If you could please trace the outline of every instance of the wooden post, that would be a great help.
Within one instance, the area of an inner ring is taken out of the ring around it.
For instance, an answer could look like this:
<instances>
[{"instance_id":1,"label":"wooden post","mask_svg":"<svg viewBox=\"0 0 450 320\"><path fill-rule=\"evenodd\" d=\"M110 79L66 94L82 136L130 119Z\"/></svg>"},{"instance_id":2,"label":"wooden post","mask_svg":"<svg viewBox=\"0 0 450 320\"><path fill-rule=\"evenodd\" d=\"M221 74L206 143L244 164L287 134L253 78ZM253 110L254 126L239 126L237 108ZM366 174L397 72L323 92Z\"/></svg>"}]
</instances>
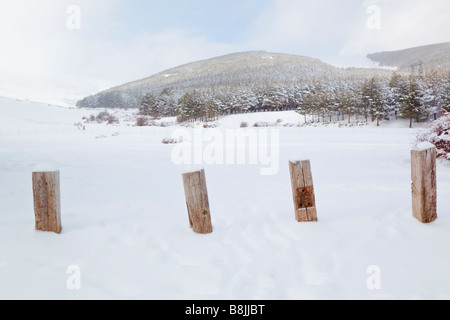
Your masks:
<instances>
[{"instance_id":1,"label":"wooden post","mask_svg":"<svg viewBox=\"0 0 450 320\"><path fill-rule=\"evenodd\" d=\"M60 234L62 229L61 218L60 191L60 174L58 170L53 172L33 172L32 177L33 186L34 206L36 226L36 230L48 232L53 232Z\"/></svg>"},{"instance_id":2,"label":"wooden post","mask_svg":"<svg viewBox=\"0 0 450 320\"><path fill-rule=\"evenodd\" d=\"M208 196L205 174L204 170L197 171L183 174L183 178L186 200L187 207L191 228L193 228L194 232L202 234L208 234L213 232Z\"/></svg>"},{"instance_id":3,"label":"wooden post","mask_svg":"<svg viewBox=\"0 0 450 320\"><path fill-rule=\"evenodd\" d=\"M437 152L436 147L430 146L425 149L412 150L412 196L413 214L416 219L423 223L431 223L437 219L437 194L436 171L436 162Z\"/></svg>"},{"instance_id":4,"label":"wooden post","mask_svg":"<svg viewBox=\"0 0 450 320\"><path fill-rule=\"evenodd\" d=\"M305 160L301 161L290 161L289 165L290 167L291 179L296 218L298 222L313 222L318 221L316 207L314 188L310 160Z\"/></svg>"}]
</instances>

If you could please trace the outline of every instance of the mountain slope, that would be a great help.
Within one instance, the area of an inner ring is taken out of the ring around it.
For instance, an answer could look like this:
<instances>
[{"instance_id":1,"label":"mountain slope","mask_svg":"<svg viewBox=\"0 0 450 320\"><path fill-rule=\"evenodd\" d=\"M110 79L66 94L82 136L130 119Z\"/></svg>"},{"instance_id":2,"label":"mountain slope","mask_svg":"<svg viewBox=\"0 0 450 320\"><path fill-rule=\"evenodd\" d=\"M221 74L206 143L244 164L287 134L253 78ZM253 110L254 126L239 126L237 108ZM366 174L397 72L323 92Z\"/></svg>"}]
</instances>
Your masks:
<instances>
[{"instance_id":1,"label":"mountain slope","mask_svg":"<svg viewBox=\"0 0 450 320\"><path fill-rule=\"evenodd\" d=\"M446 68L450 68L450 42L446 43L436 44L423 46L396 51L382 52L370 54L367 57L373 61L381 64L379 66L396 67L401 71L410 71L413 65L420 65L422 62L424 67Z\"/></svg>"},{"instance_id":2,"label":"mountain slope","mask_svg":"<svg viewBox=\"0 0 450 320\"><path fill-rule=\"evenodd\" d=\"M273 71L286 72L290 71L293 75L301 66L303 75L320 71L323 72L331 72L334 68L329 65L323 63L319 60L303 56L261 52L249 52L245 53L237 53L191 63L174 68L142 80L137 81L107 90L108 91L115 91L119 89L169 84L172 85L182 82L194 81L198 83L214 79L217 84L225 84L238 78L243 79L249 78L247 71L253 71L254 74L258 73L262 76L274 76Z\"/></svg>"},{"instance_id":3,"label":"mountain slope","mask_svg":"<svg viewBox=\"0 0 450 320\"><path fill-rule=\"evenodd\" d=\"M301 82L330 78L334 79L352 76L356 76L360 73L374 72L365 70L354 69L350 71L337 68L313 58L296 55L262 52L247 52L231 54L201 61L191 63L171 69L141 80L115 87L84 99L76 104L80 107L126 107L130 108L137 107L143 96L150 92L157 94L167 88L171 88L174 93L175 97L179 97L189 90L212 90L225 88L234 90L238 88L271 87L282 84L297 84ZM384 72L380 69L375 72Z\"/></svg>"}]
</instances>

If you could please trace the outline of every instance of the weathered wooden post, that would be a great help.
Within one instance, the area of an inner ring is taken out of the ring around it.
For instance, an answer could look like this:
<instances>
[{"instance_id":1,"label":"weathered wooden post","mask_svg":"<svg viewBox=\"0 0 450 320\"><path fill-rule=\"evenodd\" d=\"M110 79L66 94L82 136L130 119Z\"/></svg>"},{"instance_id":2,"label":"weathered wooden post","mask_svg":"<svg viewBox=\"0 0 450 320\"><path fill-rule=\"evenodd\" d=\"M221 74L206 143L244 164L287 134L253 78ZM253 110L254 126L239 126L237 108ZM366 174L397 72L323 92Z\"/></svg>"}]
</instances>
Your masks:
<instances>
[{"instance_id":1,"label":"weathered wooden post","mask_svg":"<svg viewBox=\"0 0 450 320\"><path fill-rule=\"evenodd\" d=\"M314 188L310 160L302 160L300 161L291 161L289 162L293 195L296 218L298 222L313 222L318 221L316 207Z\"/></svg>"},{"instance_id":2,"label":"weathered wooden post","mask_svg":"<svg viewBox=\"0 0 450 320\"><path fill-rule=\"evenodd\" d=\"M60 234L62 230L60 196L60 175L59 171L51 171L47 172L33 172L32 175L33 189L36 230L48 232L53 232Z\"/></svg>"},{"instance_id":3,"label":"weathered wooden post","mask_svg":"<svg viewBox=\"0 0 450 320\"><path fill-rule=\"evenodd\" d=\"M202 234L208 234L213 232L209 203L206 181L204 170L192 172L183 174L183 180L190 225L194 232Z\"/></svg>"},{"instance_id":4,"label":"weathered wooden post","mask_svg":"<svg viewBox=\"0 0 450 320\"><path fill-rule=\"evenodd\" d=\"M420 144L417 149L411 151L412 165L412 204L414 217L423 223L431 223L437 219L437 194L436 171L436 163L437 151L435 146L431 144Z\"/></svg>"}]
</instances>

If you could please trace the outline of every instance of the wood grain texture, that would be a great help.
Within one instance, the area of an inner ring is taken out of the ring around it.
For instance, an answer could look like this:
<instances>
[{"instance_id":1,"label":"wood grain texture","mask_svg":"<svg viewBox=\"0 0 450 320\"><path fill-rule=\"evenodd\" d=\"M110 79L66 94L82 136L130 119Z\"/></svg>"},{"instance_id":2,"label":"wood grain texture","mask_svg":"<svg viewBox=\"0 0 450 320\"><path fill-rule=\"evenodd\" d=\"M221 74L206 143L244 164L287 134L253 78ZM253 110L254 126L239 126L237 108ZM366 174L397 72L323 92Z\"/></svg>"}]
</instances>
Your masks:
<instances>
[{"instance_id":1,"label":"wood grain texture","mask_svg":"<svg viewBox=\"0 0 450 320\"><path fill-rule=\"evenodd\" d=\"M183 178L185 194L189 220L190 225L194 232L201 234L208 234L213 232L212 222L207 189L205 171L199 171L183 174Z\"/></svg>"},{"instance_id":2,"label":"wood grain texture","mask_svg":"<svg viewBox=\"0 0 450 320\"><path fill-rule=\"evenodd\" d=\"M60 192L60 175L59 170L55 172L35 172L32 174L33 190L36 230L48 232L53 232L60 234L62 230L61 215Z\"/></svg>"},{"instance_id":3,"label":"wood grain texture","mask_svg":"<svg viewBox=\"0 0 450 320\"><path fill-rule=\"evenodd\" d=\"M437 193L436 170L436 163L437 151L435 147L424 150L412 150L411 154L412 164L411 162L412 180L412 204L414 217L423 223L430 223L436 220L438 216L437 213Z\"/></svg>"},{"instance_id":4,"label":"wood grain texture","mask_svg":"<svg viewBox=\"0 0 450 320\"><path fill-rule=\"evenodd\" d=\"M304 160L302 161L290 161L289 163L291 178L292 189L295 211L295 215L298 222L313 222L318 221L317 214L314 187L310 160Z\"/></svg>"}]
</instances>

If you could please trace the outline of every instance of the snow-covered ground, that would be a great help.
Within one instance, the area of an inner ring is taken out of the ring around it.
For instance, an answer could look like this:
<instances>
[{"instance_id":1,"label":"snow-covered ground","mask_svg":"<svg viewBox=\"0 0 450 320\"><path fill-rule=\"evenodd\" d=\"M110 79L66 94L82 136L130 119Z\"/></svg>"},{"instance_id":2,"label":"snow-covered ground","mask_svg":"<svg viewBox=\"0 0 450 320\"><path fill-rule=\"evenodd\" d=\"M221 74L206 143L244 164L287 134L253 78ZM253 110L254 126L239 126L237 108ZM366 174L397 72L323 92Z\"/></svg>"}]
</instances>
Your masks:
<instances>
[{"instance_id":1,"label":"snow-covered ground","mask_svg":"<svg viewBox=\"0 0 450 320\"><path fill-rule=\"evenodd\" d=\"M161 144L162 139L171 136L178 127L135 127L126 122L116 126L88 124L84 132L73 125L82 118L99 111L71 109L0 98L0 299L339 299L450 299L450 293L450 185L450 164L438 163L438 221L428 225L421 224L412 217L411 207L410 152L416 131L398 122L378 128L368 126L351 128L323 127L278 127L280 138L278 175L262 176L258 165L205 165L214 230L211 235L196 235L189 227L181 175L185 168L174 164L171 156L174 146ZM35 231L31 179L32 170L43 163L61 170L61 196L63 231L61 235ZM319 223L296 223L292 200L288 161L299 154L308 155L312 162ZM303 120L301 116L291 112L231 116L221 119L218 130L237 129L244 120L250 124L249 130L271 130L250 128L257 121L296 123ZM81 290L70 290L66 283L75 275L67 273L74 270L80 277ZM370 290L366 284L379 274L381 289ZM122 119L133 114L131 110L117 113Z\"/></svg>"},{"instance_id":2,"label":"snow-covered ground","mask_svg":"<svg viewBox=\"0 0 450 320\"><path fill-rule=\"evenodd\" d=\"M398 68L390 67L380 66L380 63L374 61L368 58L366 54L355 54L351 55L345 55L336 56L328 57L321 57L320 59L324 62L332 65L339 68L373 68L391 70L395 70Z\"/></svg>"}]
</instances>

